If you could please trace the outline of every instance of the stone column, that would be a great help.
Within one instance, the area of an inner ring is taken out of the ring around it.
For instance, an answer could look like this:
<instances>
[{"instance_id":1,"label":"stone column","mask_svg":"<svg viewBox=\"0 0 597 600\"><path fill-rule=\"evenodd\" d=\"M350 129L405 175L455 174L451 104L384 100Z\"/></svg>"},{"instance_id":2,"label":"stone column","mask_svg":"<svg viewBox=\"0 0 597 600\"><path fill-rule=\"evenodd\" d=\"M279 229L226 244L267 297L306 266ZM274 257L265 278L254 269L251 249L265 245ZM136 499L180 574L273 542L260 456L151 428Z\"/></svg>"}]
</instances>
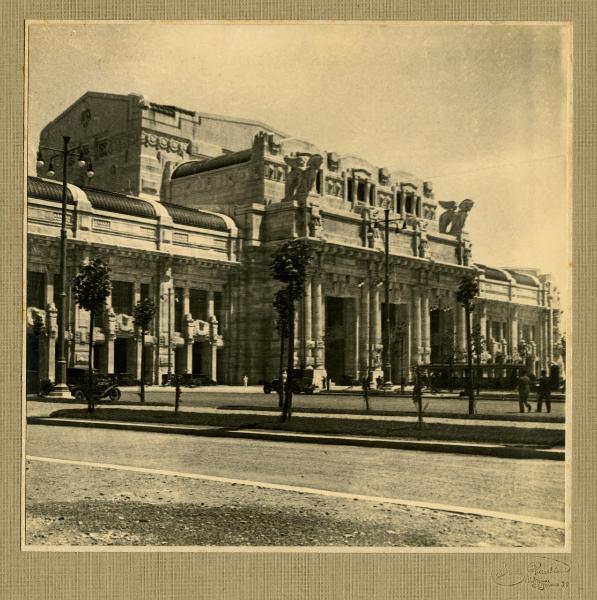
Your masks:
<instances>
[{"instance_id":1,"label":"stone column","mask_svg":"<svg viewBox=\"0 0 597 600\"><path fill-rule=\"evenodd\" d=\"M510 321L510 337L509 341L510 349L510 354L514 359L518 354L519 331L518 320L518 309L515 307L513 307L511 312Z\"/></svg>"},{"instance_id":2,"label":"stone column","mask_svg":"<svg viewBox=\"0 0 597 600\"><path fill-rule=\"evenodd\" d=\"M361 317L360 322L359 341L360 355L359 359L360 365L360 373L361 377L365 377L370 367L370 307L370 291L366 281L360 288Z\"/></svg>"},{"instance_id":3,"label":"stone column","mask_svg":"<svg viewBox=\"0 0 597 600\"><path fill-rule=\"evenodd\" d=\"M411 300L412 306L411 314L413 318L411 323L412 341L411 351L412 357L412 364L417 365L421 363L422 345L421 316L421 304L422 306L420 291L413 287Z\"/></svg>"},{"instance_id":4,"label":"stone column","mask_svg":"<svg viewBox=\"0 0 597 600\"><path fill-rule=\"evenodd\" d=\"M358 379L359 375L360 340L359 339L361 314L360 305L360 295L356 295L351 298L353 306L353 312L354 316L353 329L354 346L353 355L353 371L354 377Z\"/></svg>"},{"instance_id":5,"label":"stone column","mask_svg":"<svg viewBox=\"0 0 597 600\"><path fill-rule=\"evenodd\" d=\"M323 340L323 314L322 283L320 277L314 277L311 284L312 294L311 311L312 309L311 332L311 338L314 342L313 357L313 365L315 369L323 365L323 360L321 344Z\"/></svg>"},{"instance_id":6,"label":"stone column","mask_svg":"<svg viewBox=\"0 0 597 600\"><path fill-rule=\"evenodd\" d=\"M480 335L484 338L486 350L487 348L488 339L487 334L487 308L485 304L481 302L480 307L479 314L479 329Z\"/></svg>"},{"instance_id":7,"label":"stone column","mask_svg":"<svg viewBox=\"0 0 597 600\"><path fill-rule=\"evenodd\" d=\"M142 337L140 328L135 326L133 339L132 337L129 347L131 352L131 362L133 375L136 379L140 379L142 375L142 354L143 350L142 345ZM136 306L141 299L140 285L140 281L135 281L133 285L133 305Z\"/></svg>"},{"instance_id":8,"label":"stone column","mask_svg":"<svg viewBox=\"0 0 597 600\"><path fill-rule=\"evenodd\" d=\"M188 286L183 287L182 304L182 308L183 320L182 333L184 340L183 358L184 366L184 372L188 374L192 374L193 339L187 336L188 330L188 321L187 317L190 316L190 290Z\"/></svg>"},{"instance_id":9,"label":"stone column","mask_svg":"<svg viewBox=\"0 0 597 600\"><path fill-rule=\"evenodd\" d=\"M548 310L548 342L547 346L548 350L548 368L554 362L553 341L554 320L553 319L553 310L550 305L550 307Z\"/></svg>"},{"instance_id":10,"label":"stone column","mask_svg":"<svg viewBox=\"0 0 597 600\"><path fill-rule=\"evenodd\" d=\"M313 354L310 349L312 339L312 287L311 278L307 277L305 284L305 289L303 298L301 303L302 307L303 326L301 333L302 361L305 366L313 366Z\"/></svg>"},{"instance_id":11,"label":"stone column","mask_svg":"<svg viewBox=\"0 0 597 600\"><path fill-rule=\"evenodd\" d=\"M455 305L455 316L456 338L456 360L461 361L466 359L467 347L466 349L465 309L460 303L456 302Z\"/></svg>"},{"instance_id":12,"label":"stone column","mask_svg":"<svg viewBox=\"0 0 597 600\"><path fill-rule=\"evenodd\" d=\"M104 342L102 356L100 356L100 367L101 371L107 374L114 373L114 341L115 339L114 324L113 320L111 316L113 314L112 303L112 298L111 295L106 298L106 309L104 321ZM94 353L96 350L94 347Z\"/></svg>"},{"instance_id":13,"label":"stone column","mask_svg":"<svg viewBox=\"0 0 597 600\"><path fill-rule=\"evenodd\" d=\"M214 291L210 289L207 294L207 309L209 328L209 337L208 350L209 354L208 371L210 379L217 382L217 320L215 313Z\"/></svg>"},{"instance_id":14,"label":"stone column","mask_svg":"<svg viewBox=\"0 0 597 600\"><path fill-rule=\"evenodd\" d=\"M367 205L371 205L370 199L370 195L371 185L370 183L367 179L364 183L364 203Z\"/></svg>"},{"instance_id":15,"label":"stone column","mask_svg":"<svg viewBox=\"0 0 597 600\"><path fill-rule=\"evenodd\" d=\"M422 353L422 364L428 364L430 360L431 349L430 346L430 309L429 292L428 290L424 290L421 296L421 333L422 341L421 345L423 350Z\"/></svg>"},{"instance_id":16,"label":"stone column","mask_svg":"<svg viewBox=\"0 0 597 600\"><path fill-rule=\"evenodd\" d=\"M549 331L549 319L548 310L546 309L542 316L542 328L543 340L542 338L543 346L543 368L549 369L550 363L550 354Z\"/></svg>"},{"instance_id":17,"label":"stone column","mask_svg":"<svg viewBox=\"0 0 597 600\"><path fill-rule=\"evenodd\" d=\"M411 303L406 303L406 328L403 343L403 352L404 356L402 357L404 370L403 374L407 382L412 379L412 359L413 355L412 350L412 333L413 329L412 320L412 316L413 312Z\"/></svg>"},{"instance_id":18,"label":"stone column","mask_svg":"<svg viewBox=\"0 0 597 600\"><path fill-rule=\"evenodd\" d=\"M354 207L356 205L357 199L357 194L358 180L353 174L352 181L352 196L351 201Z\"/></svg>"},{"instance_id":19,"label":"stone column","mask_svg":"<svg viewBox=\"0 0 597 600\"><path fill-rule=\"evenodd\" d=\"M376 360L377 346L382 343L381 313L380 300L380 287L375 283L370 286L370 345L371 349L369 354L371 363L370 366L372 371L381 369L381 363L376 364Z\"/></svg>"},{"instance_id":20,"label":"stone column","mask_svg":"<svg viewBox=\"0 0 597 600\"><path fill-rule=\"evenodd\" d=\"M397 200L399 201L401 218L404 219L406 218L406 207L405 196L404 192L400 191L397 195Z\"/></svg>"}]
</instances>

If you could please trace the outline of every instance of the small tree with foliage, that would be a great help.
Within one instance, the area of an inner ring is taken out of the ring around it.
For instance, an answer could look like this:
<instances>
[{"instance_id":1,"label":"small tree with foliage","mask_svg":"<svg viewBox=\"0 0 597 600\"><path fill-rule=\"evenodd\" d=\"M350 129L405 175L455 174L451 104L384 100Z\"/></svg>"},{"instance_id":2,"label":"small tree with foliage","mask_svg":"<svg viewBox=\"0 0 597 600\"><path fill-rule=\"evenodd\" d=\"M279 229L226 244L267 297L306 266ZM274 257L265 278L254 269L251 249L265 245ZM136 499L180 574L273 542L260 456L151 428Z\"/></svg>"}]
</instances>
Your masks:
<instances>
[{"instance_id":1,"label":"small tree with foliage","mask_svg":"<svg viewBox=\"0 0 597 600\"><path fill-rule=\"evenodd\" d=\"M283 244L275 251L270 267L273 278L287 285L284 289L287 308L286 312L288 344L288 363L285 396L282 413L282 421L290 420L291 416L294 358L294 336L295 302L303 298L307 269L312 259L311 248L306 240L296 239ZM283 298L279 296L278 301Z\"/></svg>"},{"instance_id":2,"label":"small tree with foliage","mask_svg":"<svg viewBox=\"0 0 597 600\"><path fill-rule=\"evenodd\" d=\"M88 411L92 413L95 409L93 390L93 336L95 316L105 310L106 300L111 293L110 268L100 259L93 259L86 263L81 265L73 283L73 291L76 303L81 308L88 311L90 315L89 330L88 375Z\"/></svg>"},{"instance_id":3,"label":"small tree with foliage","mask_svg":"<svg viewBox=\"0 0 597 600\"><path fill-rule=\"evenodd\" d=\"M280 337L280 346L279 367L278 378L280 383L278 391L279 401L279 408L283 408L284 391L283 386L284 354L284 345L288 335L288 309L289 303L288 298L287 287L277 291L274 297L273 304L277 314L276 323L276 328Z\"/></svg>"},{"instance_id":4,"label":"small tree with foliage","mask_svg":"<svg viewBox=\"0 0 597 600\"><path fill-rule=\"evenodd\" d=\"M474 300L479 294L479 283L477 275L473 272L464 276L460 281L456 296L458 302L464 307L465 313L465 322L467 350L467 390L469 402L468 409L468 414L471 415L475 414L475 402L473 378L472 351L471 318L472 312L474 308Z\"/></svg>"},{"instance_id":5,"label":"small tree with foliage","mask_svg":"<svg viewBox=\"0 0 597 600\"><path fill-rule=\"evenodd\" d=\"M149 298L142 298L135 306L133 310L133 316L135 323L135 327L140 331L141 337L141 366L140 389L140 401L145 402L145 373L146 369L145 350L145 336L148 331L156 311L156 306Z\"/></svg>"}]
</instances>

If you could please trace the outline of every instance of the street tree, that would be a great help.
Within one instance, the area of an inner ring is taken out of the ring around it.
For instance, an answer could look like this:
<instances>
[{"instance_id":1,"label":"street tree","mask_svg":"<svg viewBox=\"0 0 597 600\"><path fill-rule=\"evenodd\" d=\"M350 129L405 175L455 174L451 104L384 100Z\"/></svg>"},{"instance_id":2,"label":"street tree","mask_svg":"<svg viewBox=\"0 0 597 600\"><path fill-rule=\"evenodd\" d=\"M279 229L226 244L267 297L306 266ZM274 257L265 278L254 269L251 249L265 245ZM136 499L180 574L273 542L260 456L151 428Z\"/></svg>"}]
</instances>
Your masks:
<instances>
[{"instance_id":1,"label":"street tree","mask_svg":"<svg viewBox=\"0 0 597 600\"><path fill-rule=\"evenodd\" d=\"M280 347L279 366L278 379L280 383L278 391L279 401L279 408L283 408L284 391L283 388L284 354L284 348L285 342L288 336L288 308L289 304L287 288L282 288L275 293L273 304L276 311L276 326L280 339Z\"/></svg>"},{"instance_id":2,"label":"street tree","mask_svg":"<svg viewBox=\"0 0 597 600\"><path fill-rule=\"evenodd\" d=\"M149 329L152 321L156 312L156 306L149 298L143 298L133 307L133 315L135 326L141 334L141 366L140 389L140 401L145 403L145 376L146 368L145 345L145 336Z\"/></svg>"},{"instance_id":3,"label":"street tree","mask_svg":"<svg viewBox=\"0 0 597 600\"><path fill-rule=\"evenodd\" d=\"M81 265L73 283L73 290L75 301L79 307L89 312L90 316L89 325L88 377L88 411L92 413L95 409L93 390L93 337L95 316L105 310L107 297L111 294L110 268L100 259L91 259L90 261Z\"/></svg>"},{"instance_id":4,"label":"street tree","mask_svg":"<svg viewBox=\"0 0 597 600\"><path fill-rule=\"evenodd\" d=\"M477 380L476 391L478 397L479 395L482 376L481 363L483 353L485 349L485 339L481 331L481 325L477 323L473 325L472 336L473 349L477 370Z\"/></svg>"},{"instance_id":5,"label":"street tree","mask_svg":"<svg viewBox=\"0 0 597 600\"><path fill-rule=\"evenodd\" d=\"M273 278L285 284L285 291L287 307L286 317L287 321L286 333L288 337L287 375L285 388L285 395L282 412L282 421L290 420L291 416L294 358L294 337L295 303L303 297L308 266L312 259L312 252L307 240L297 239L281 244L275 252L270 267Z\"/></svg>"},{"instance_id":6,"label":"street tree","mask_svg":"<svg viewBox=\"0 0 597 600\"><path fill-rule=\"evenodd\" d=\"M456 295L457 301L464 307L465 317L465 326L467 349L467 393L469 402L468 407L468 414L471 415L475 414L475 402L473 378L472 351L471 318L474 307L474 300L479 294L479 281L476 272L465 275L461 280Z\"/></svg>"},{"instance_id":7,"label":"street tree","mask_svg":"<svg viewBox=\"0 0 597 600\"><path fill-rule=\"evenodd\" d=\"M456 345L453 331L449 331L442 334L440 338L441 348L441 360L448 365L448 388L451 393L454 385L454 365L456 358Z\"/></svg>"}]
</instances>

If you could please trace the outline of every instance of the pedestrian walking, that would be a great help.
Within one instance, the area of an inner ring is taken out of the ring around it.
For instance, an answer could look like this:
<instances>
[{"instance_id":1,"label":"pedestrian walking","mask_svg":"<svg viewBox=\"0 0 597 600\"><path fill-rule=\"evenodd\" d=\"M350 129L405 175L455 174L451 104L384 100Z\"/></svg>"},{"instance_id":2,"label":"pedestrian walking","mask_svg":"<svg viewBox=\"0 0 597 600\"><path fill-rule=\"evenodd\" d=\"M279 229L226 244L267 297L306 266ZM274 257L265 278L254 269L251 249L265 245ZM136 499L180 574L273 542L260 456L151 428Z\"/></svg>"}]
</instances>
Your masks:
<instances>
[{"instance_id":1,"label":"pedestrian walking","mask_svg":"<svg viewBox=\"0 0 597 600\"><path fill-rule=\"evenodd\" d=\"M383 378L380 376L379 375L376 379L377 388L380 389L383 383Z\"/></svg>"},{"instance_id":2,"label":"pedestrian walking","mask_svg":"<svg viewBox=\"0 0 597 600\"><path fill-rule=\"evenodd\" d=\"M547 374L546 370L542 370L538 381L537 390L537 403L536 412L542 412L542 408L543 402L545 402L547 413L551 413L551 381Z\"/></svg>"},{"instance_id":3,"label":"pedestrian walking","mask_svg":"<svg viewBox=\"0 0 597 600\"><path fill-rule=\"evenodd\" d=\"M519 412L524 413L524 407L526 407L529 412L532 410L530 404L528 400L530 392L530 379L524 370L518 380L519 407Z\"/></svg>"},{"instance_id":4,"label":"pedestrian walking","mask_svg":"<svg viewBox=\"0 0 597 600\"><path fill-rule=\"evenodd\" d=\"M242 379L244 388L245 387L248 387L248 376L246 375L244 375Z\"/></svg>"},{"instance_id":5,"label":"pedestrian walking","mask_svg":"<svg viewBox=\"0 0 597 600\"><path fill-rule=\"evenodd\" d=\"M365 404L366 409L368 412L369 408L369 393L371 386L371 379L369 375L368 375L363 378L362 382L362 386Z\"/></svg>"}]
</instances>

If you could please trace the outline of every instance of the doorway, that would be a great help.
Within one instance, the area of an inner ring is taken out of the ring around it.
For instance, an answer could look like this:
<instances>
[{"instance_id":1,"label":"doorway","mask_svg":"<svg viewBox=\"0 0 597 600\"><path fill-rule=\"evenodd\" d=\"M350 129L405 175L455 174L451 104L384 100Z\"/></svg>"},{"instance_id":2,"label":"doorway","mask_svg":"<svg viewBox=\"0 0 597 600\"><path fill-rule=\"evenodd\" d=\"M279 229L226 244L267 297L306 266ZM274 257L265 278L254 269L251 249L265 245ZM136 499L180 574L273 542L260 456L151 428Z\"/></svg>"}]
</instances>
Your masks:
<instances>
[{"instance_id":1,"label":"doorway","mask_svg":"<svg viewBox=\"0 0 597 600\"><path fill-rule=\"evenodd\" d=\"M114 373L117 374L123 373L127 373L127 350L128 340L125 338L116 338L114 342Z\"/></svg>"},{"instance_id":2,"label":"doorway","mask_svg":"<svg viewBox=\"0 0 597 600\"><path fill-rule=\"evenodd\" d=\"M345 320L344 299L336 297L325 297L325 366L328 376L337 384L342 382L345 376Z\"/></svg>"}]
</instances>

